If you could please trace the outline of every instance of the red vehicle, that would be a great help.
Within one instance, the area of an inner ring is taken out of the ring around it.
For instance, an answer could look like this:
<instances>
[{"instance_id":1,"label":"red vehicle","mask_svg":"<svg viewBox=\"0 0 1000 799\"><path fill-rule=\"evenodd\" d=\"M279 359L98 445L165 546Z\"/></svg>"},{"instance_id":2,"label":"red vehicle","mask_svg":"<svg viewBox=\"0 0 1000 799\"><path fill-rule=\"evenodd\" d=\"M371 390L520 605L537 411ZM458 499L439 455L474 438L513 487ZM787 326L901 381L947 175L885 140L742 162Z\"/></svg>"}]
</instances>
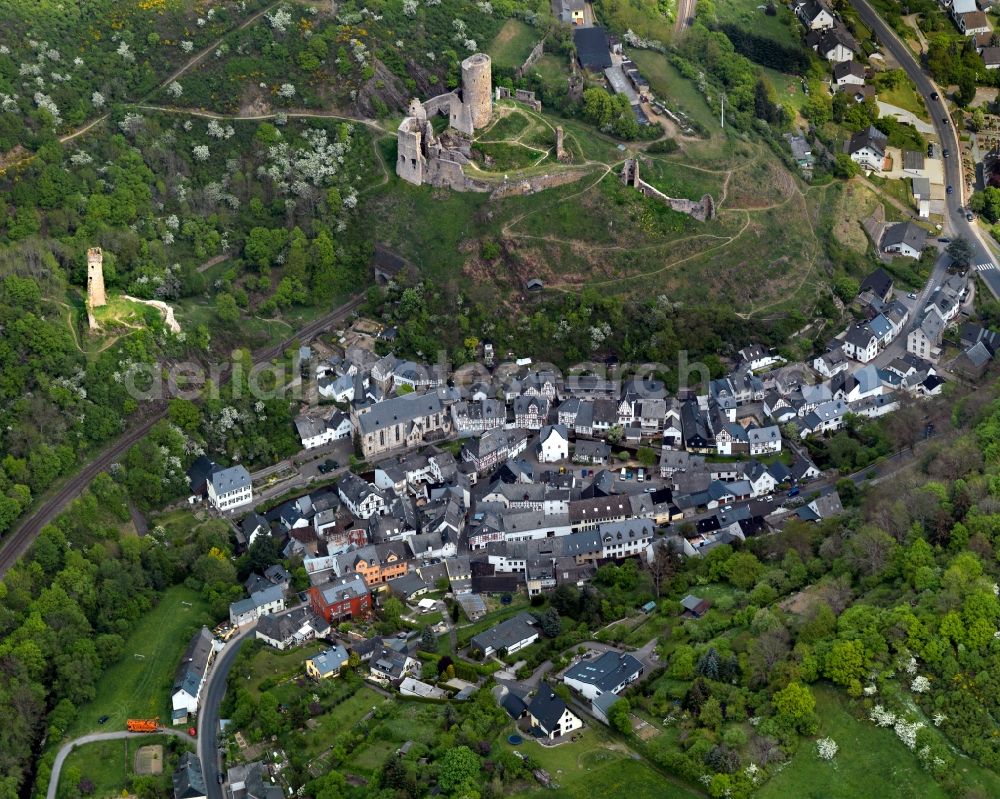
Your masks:
<instances>
[{"instance_id":1,"label":"red vehicle","mask_svg":"<svg viewBox=\"0 0 1000 799\"><path fill-rule=\"evenodd\" d=\"M151 719L128 719L126 723L127 730L131 732L154 732L158 730L160 726L158 717Z\"/></svg>"},{"instance_id":2,"label":"red vehicle","mask_svg":"<svg viewBox=\"0 0 1000 799\"><path fill-rule=\"evenodd\" d=\"M188 734L192 737L196 737L196 728L194 727L189 727L188 730Z\"/></svg>"}]
</instances>

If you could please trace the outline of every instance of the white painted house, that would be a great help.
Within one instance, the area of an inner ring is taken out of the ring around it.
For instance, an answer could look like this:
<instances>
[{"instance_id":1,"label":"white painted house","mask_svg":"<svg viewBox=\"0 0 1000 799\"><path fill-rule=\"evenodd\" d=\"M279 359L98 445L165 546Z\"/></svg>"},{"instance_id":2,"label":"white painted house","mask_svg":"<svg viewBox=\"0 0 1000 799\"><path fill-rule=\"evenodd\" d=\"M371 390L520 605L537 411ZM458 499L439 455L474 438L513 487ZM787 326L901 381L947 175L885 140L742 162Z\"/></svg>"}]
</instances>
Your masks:
<instances>
[{"instance_id":1,"label":"white painted house","mask_svg":"<svg viewBox=\"0 0 1000 799\"><path fill-rule=\"evenodd\" d=\"M566 460L568 456L568 430L562 425L556 424L543 427L538 440L538 461L544 463L551 463Z\"/></svg>"},{"instance_id":2,"label":"white painted house","mask_svg":"<svg viewBox=\"0 0 1000 799\"><path fill-rule=\"evenodd\" d=\"M253 500L251 476L244 466L239 465L218 470L211 474L207 482L208 501L220 512L228 512L244 505L251 504Z\"/></svg>"}]
</instances>

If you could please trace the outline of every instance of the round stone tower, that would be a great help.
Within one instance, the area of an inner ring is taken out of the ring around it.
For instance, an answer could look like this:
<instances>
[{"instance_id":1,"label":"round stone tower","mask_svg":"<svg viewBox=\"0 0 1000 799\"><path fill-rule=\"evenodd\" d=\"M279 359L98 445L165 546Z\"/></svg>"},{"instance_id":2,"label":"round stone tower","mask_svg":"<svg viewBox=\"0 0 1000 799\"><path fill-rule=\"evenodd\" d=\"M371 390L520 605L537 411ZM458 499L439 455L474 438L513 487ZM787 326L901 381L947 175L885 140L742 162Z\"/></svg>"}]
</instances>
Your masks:
<instances>
[{"instance_id":1,"label":"round stone tower","mask_svg":"<svg viewBox=\"0 0 1000 799\"><path fill-rule=\"evenodd\" d=\"M465 59L462 63L462 100L469 112L474 128L478 129L486 126L491 119L492 99L491 58L483 53L476 53Z\"/></svg>"}]
</instances>

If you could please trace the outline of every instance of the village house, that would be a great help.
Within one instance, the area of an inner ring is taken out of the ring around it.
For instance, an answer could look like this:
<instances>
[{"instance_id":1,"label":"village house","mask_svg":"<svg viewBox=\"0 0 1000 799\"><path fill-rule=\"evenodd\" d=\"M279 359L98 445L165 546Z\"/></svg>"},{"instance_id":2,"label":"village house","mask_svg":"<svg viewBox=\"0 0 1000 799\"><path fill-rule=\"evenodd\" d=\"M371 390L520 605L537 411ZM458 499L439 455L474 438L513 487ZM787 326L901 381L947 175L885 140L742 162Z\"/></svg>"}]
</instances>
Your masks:
<instances>
[{"instance_id":1,"label":"village house","mask_svg":"<svg viewBox=\"0 0 1000 799\"><path fill-rule=\"evenodd\" d=\"M853 326L847 332L843 340L843 351L846 356L862 363L867 363L875 358L879 351L878 338L867 324Z\"/></svg>"},{"instance_id":2,"label":"village house","mask_svg":"<svg viewBox=\"0 0 1000 799\"><path fill-rule=\"evenodd\" d=\"M492 399L483 399L479 400L455 402L450 408L454 430L459 434L480 434L488 430L503 426L506 418L506 406L498 400Z\"/></svg>"},{"instance_id":3,"label":"village house","mask_svg":"<svg viewBox=\"0 0 1000 799\"><path fill-rule=\"evenodd\" d=\"M583 721L568 709L563 699L556 695L548 685L544 684L538 688L537 693L527 705L527 712L532 725L537 728L550 740L566 735L583 727Z\"/></svg>"},{"instance_id":4,"label":"village house","mask_svg":"<svg viewBox=\"0 0 1000 799\"><path fill-rule=\"evenodd\" d=\"M186 723L189 715L197 715L201 694L209 668L217 652L221 647L207 627L202 627L191 639L182 657L175 675L171 699L172 703L172 723L177 724Z\"/></svg>"},{"instance_id":5,"label":"village house","mask_svg":"<svg viewBox=\"0 0 1000 799\"><path fill-rule=\"evenodd\" d=\"M549 409L549 401L546 397L532 396L519 396L514 400L513 407L516 427L530 430L539 430L545 424Z\"/></svg>"},{"instance_id":6,"label":"village house","mask_svg":"<svg viewBox=\"0 0 1000 799\"><path fill-rule=\"evenodd\" d=\"M389 647L384 647L379 651L373 654L369 662L369 671L373 677L392 683L397 683L407 676L413 675L419 677L421 673L420 661L410 656L405 652Z\"/></svg>"},{"instance_id":7,"label":"village house","mask_svg":"<svg viewBox=\"0 0 1000 799\"><path fill-rule=\"evenodd\" d=\"M214 470L207 480L207 494L209 502L220 512L228 512L253 502L252 484L250 474L244 466L237 465L232 467Z\"/></svg>"},{"instance_id":8,"label":"village house","mask_svg":"<svg viewBox=\"0 0 1000 799\"><path fill-rule=\"evenodd\" d=\"M902 222L887 227L883 235L881 243L881 249L884 253L901 255L915 259L919 258L926 244L926 231L912 222Z\"/></svg>"},{"instance_id":9,"label":"village house","mask_svg":"<svg viewBox=\"0 0 1000 799\"><path fill-rule=\"evenodd\" d=\"M341 669L348 664L349 656L347 650L340 645L336 645L313 656L305 661L305 669L307 676L317 680L322 680L337 676L341 673Z\"/></svg>"},{"instance_id":10,"label":"village house","mask_svg":"<svg viewBox=\"0 0 1000 799\"><path fill-rule=\"evenodd\" d=\"M173 793L174 799L206 799L207 794L203 770L199 757L191 752L184 752L179 758L177 766L172 775Z\"/></svg>"},{"instance_id":11,"label":"village house","mask_svg":"<svg viewBox=\"0 0 1000 799\"><path fill-rule=\"evenodd\" d=\"M925 360L936 363L942 353L941 344L945 327L945 322L937 308L932 305L927 308L926 312L920 322L907 336L907 352Z\"/></svg>"},{"instance_id":12,"label":"village house","mask_svg":"<svg viewBox=\"0 0 1000 799\"><path fill-rule=\"evenodd\" d=\"M806 0L795 5L795 12L807 29L814 31L833 29L835 21L831 10L823 3L816 0Z\"/></svg>"},{"instance_id":13,"label":"village house","mask_svg":"<svg viewBox=\"0 0 1000 799\"><path fill-rule=\"evenodd\" d=\"M542 428L539 437L537 447L537 456L540 463L552 463L568 459L568 431L563 425L547 425Z\"/></svg>"},{"instance_id":14,"label":"village house","mask_svg":"<svg viewBox=\"0 0 1000 799\"><path fill-rule=\"evenodd\" d=\"M319 616L308 606L302 606L282 615L266 615L259 619L255 631L255 637L273 648L283 651L317 638L325 637L330 631L330 624Z\"/></svg>"},{"instance_id":15,"label":"village house","mask_svg":"<svg viewBox=\"0 0 1000 799\"><path fill-rule=\"evenodd\" d=\"M848 152L852 160L866 170L881 171L884 167L886 158L887 136L872 125L868 128L853 135L850 140L848 147Z\"/></svg>"},{"instance_id":16,"label":"village house","mask_svg":"<svg viewBox=\"0 0 1000 799\"><path fill-rule=\"evenodd\" d=\"M335 559L335 570L338 575L360 574L369 588L380 585L406 573L410 559L406 543L400 542L387 542L378 544L373 544L339 554Z\"/></svg>"},{"instance_id":17,"label":"village house","mask_svg":"<svg viewBox=\"0 0 1000 799\"><path fill-rule=\"evenodd\" d=\"M609 650L596 659L581 659L577 664L566 671L563 677L564 683L590 701L606 693L618 694L626 687L640 678L644 670L642 665L633 655Z\"/></svg>"},{"instance_id":18,"label":"village house","mask_svg":"<svg viewBox=\"0 0 1000 799\"><path fill-rule=\"evenodd\" d=\"M312 586L309 590L309 599L314 611L331 624L355 618L363 618L369 615L372 607L370 592L362 576L356 573L352 573L333 578L321 584Z\"/></svg>"},{"instance_id":19,"label":"village house","mask_svg":"<svg viewBox=\"0 0 1000 799\"><path fill-rule=\"evenodd\" d=\"M337 483L338 495L341 501L354 517L361 519L368 519L373 516L387 513L390 502L385 492L351 472L347 472Z\"/></svg>"},{"instance_id":20,"label":"village house","mask_svg":"<svg viewBox=\"0 0 1000 799\"><path fill-rule=\"evenodd\" d=\"M490 471L501 463L517 456L527 449L527 433L522 429L508 429L496 428L487 431L480 437L465 441L460 454L463 461L472 465L476 472L481 474Z\"/></svg>"},{"instance_id":21,"label":"village house","mask_svg":"<svg viewBox=\"0 0 1000 799\"><path fill-rule=\"evenodd\" d=\"M285 591L282 585L270 585L265 588L252 594L247 598L231 603L229 614L231 623L238 627L256 620L262 616L282 611L285 607L284 598Z\"/></svg>"},{"instance_id":22,"label":"village house","mask_svg":"<svg viewBox=\"0 0 1000 799\"><path fill-rule=\"evenodd\" d=\"M863 65L853 59L835 64L833 71L833 84L837 89L848 85L863 86L865 83L866 70Z\"/></svg>"},{"instance_id":23,"label":"village house","mask_svg":"<svg viewBox=\"0 0 1000 799\"><path fill-rule=\"evenodd\" d=\"M500 623L477 635L472 638L470 649L481 653L485 659L497 653L503 653L510 654L526 647L538 639L540 634L536 619L527 613L522 612L512 618Z\"/></svg>"}]
</instances>

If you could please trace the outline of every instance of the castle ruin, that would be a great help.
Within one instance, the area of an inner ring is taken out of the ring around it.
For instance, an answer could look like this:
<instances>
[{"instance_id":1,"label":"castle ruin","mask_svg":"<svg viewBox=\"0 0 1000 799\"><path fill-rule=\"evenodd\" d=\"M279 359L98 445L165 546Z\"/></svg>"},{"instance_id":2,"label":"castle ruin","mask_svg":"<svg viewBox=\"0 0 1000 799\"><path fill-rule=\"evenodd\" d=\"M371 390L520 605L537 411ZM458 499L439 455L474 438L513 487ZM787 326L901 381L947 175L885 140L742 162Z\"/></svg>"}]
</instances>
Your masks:
<instances>
[{"instance_id":1,"label":"castle ruin","mask_svg":"<svg viewBox=\"0 0 1000 799\"><path fill-rule=\"evenodd\" d=\"M471 159L471 138L476 130L488 125L492 116L492 81L490 56L477 52L461 63L462 85L460 90L439 95L423 102L413 98L397 132L398 150L396 172L399 177L415 185L428 184L462 190L473 189L463 172L463 166ZM439 137L435 135L430 119L437 113L448 117L449 127Z\"/></svg>"},{"instance_id":2,"label":"castle ruin","mask_svg":"<svg viewBox=\"0 0 1000 799\"><path fill-rule=\"evenodd\" d=\"M635 188L646 197L658 200L668 205L672 210L686 214L700 221L705 221L714 218L716 214L714 200L710 194L705 194L698 202L684 198L672 198L641 179L639 175L639 161L635 158L625 159L620 177L622 184Z\"/></svg>"},{"instance_id":3,"label":"castle ruin","mask_svg":"<svg viewBox=\"0 0 1000 799\"><path fill-rule=\"evenodd\" d=\"M98 325L92 313L94 308L105 306L107 302L103 274L103 254L100 247L88 248L87 255L87 296L86 305L90 329L97 329Z\"/></svg>"}]
</instances>

